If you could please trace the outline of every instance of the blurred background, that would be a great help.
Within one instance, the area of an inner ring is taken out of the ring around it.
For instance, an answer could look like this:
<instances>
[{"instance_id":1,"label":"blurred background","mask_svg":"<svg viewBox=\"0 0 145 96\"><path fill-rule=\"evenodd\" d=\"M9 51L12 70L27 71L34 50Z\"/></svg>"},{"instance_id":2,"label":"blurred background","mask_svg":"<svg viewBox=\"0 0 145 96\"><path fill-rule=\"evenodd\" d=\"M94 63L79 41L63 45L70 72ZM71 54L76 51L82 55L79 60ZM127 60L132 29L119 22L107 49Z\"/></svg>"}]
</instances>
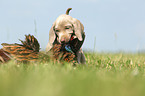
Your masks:
<instances>
[{"instance_id":1,"label":"blurred background","mask_svg":"<svg viewBox=\"0 0 145 96\"><path fill-rule=\"evenodd\" d=\"M49 31L53 23L58 16L65 13L66 9L71 7L72 9L70 13L71 16L80 20L84 25L85 29L86 37L83 47L84 50L90 50L100 52L116 52L120 51L131 52L145 51L145 0L0 0L0 43L20 43L19 39L24 40L24 34L30 34L35 35L39 42L41 46L41 50L45 50L49 37ZM0 48L2 48L1 44Z\"/></svg>"}]
</instances>

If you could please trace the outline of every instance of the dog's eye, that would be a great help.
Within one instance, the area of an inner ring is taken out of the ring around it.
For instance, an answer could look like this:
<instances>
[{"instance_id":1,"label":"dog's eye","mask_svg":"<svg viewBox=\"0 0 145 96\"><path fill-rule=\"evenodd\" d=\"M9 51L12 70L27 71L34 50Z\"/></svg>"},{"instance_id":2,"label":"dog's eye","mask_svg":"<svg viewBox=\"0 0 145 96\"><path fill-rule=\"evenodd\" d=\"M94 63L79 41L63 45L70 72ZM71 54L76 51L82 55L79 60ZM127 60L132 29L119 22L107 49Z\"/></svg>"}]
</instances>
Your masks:
<instances>
[{"instance_id":1,"label":"dog's eye","mask_svg":"<svg viewBox=\"0 0 145 96\"><path fill-rule=\"evenodd\" d=\"M68 27L64 28L67 29L71 29Z\"/></svg>"},{"instance_id":2,"label":"dog's eye","mask_svg":"<svg viewBox=\"0 0 145 96\"><path fill-rule=\"evenodd\" d=\"M65 26L65 29L70 29L72 27L70 26Z\"/></svg>"},{"instance_id":3,"label":"dog's eye","mask_svg":"<svg viewBox=\"0 0 145 96\"><path fill-rule=\"evenodd\" d=\"M59 32L59 30L55 30L55 32Z\"/></svg>"}]
</instances>

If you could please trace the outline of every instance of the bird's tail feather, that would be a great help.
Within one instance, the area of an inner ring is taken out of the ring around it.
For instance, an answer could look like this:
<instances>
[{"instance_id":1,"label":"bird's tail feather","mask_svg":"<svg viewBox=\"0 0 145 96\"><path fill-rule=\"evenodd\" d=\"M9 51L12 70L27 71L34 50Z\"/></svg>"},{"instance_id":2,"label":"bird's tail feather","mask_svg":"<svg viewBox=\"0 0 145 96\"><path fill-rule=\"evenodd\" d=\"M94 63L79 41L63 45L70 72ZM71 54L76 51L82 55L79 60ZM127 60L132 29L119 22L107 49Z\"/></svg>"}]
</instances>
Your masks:
<instances>
[{"instance_id":1,"label":"bird's tail feather","mask_svg":"<svg viewBox=\"0 0 145 96\"><path fill-rule=\"evenodd\" d=\"M38 59L38 55L40 48L40 46L36 38L32 35L25 35L25 41L19 40L23 43L22 44L18 44L14 43L16 44L10 44L4 43L0 44L3 46L2 50L3 50L9 54L11 56L18 61L25 61L23 62L30 61L36 61ZM0 54L0 55L3 59L3 55Z\"/></svg>"}]
</instances>

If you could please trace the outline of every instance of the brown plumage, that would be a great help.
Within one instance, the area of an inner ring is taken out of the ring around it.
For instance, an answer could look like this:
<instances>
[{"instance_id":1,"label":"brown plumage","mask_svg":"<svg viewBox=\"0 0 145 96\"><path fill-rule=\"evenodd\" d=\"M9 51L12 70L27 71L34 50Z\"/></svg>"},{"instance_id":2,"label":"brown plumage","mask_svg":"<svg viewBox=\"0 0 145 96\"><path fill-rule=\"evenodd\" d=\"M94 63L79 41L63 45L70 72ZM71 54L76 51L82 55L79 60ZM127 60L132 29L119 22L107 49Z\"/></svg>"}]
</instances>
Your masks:
<instances>
[{"instance_id":1,"label":"brown plumage","mask_svg":"<svg viewBox=\"0 0 145 96\"><path fill-rule=\"evenodd\" d=\"M33 50L35 52L39 52L40 48L39 42L37 40L34 36L29 34L30 35L25 35L25 41L20 40L23 46L27 48L28 49Z\"/></svg>"},{"instance_id":2,"label":"brown plumage","mask_svg":"<svg viewBox=\"0 0 145 96\"><path fill-rule=\"evenodd\" d=\"M2 49L0 49L0 62L4 63L10 60L11 59L10 54Z\"/></svg>"},{"instance_id":3,"label":"brown plumage","mask_svg":"<svg viewBox=\"0 0 145 96\"><path fill-rule=\"evenodd\" d=\"M45 53L41 53L39 52L40 48L39 42L37 40L33 35L25 35L25 41L20 40L22 44L9 44L5 43L1 44L3 47L4 48L0 49L0 62L6 62L10 60L12 58L14 58L16 61L26 63L30 61L37 61L39 57L41 57L40 55L44 54L45 55L46 55ZM52 55L48 57L50 57L57 60L71 62L75 62L75 54L72 52L67 51L65 48L66 44L55 44L51 50L50 49L50 53L52 53ZM47 56L43 57L45 58ZM40 58L42 59L44 58ZM51 58L49 58L47 58L49 59Z\"/></svg>"},{"instance_id":4,"label":"brown plumage","mask_svg":"<svg viewBox=\"0 0 145 96\"><path fill-rule=\"evenodd\" d=\"M38 55L40 47L40 46L36 38L32 35L33 36L29 35L25 35L25 41L19 40L23 43L21 44L9 44L5 43L1 44L3 47L2 49L7 52L15 59L18 61L24 62L31 61L36 61L38 59Z\"/></svg>"},{"instance_id":5,"label":"brown plumage","mask_svg":"<svg viewBox=\"0 0 145 96\"><path fill-rule=\"evenodd\" d=\"M72 52L67 51L65 48L66 44L55 44L51 50L50 50L52 53L53 54L53 58L58 60L61 61L71 62L75 63L76 62L76 58L74 53Z\"/></svg>"}]
</instances>

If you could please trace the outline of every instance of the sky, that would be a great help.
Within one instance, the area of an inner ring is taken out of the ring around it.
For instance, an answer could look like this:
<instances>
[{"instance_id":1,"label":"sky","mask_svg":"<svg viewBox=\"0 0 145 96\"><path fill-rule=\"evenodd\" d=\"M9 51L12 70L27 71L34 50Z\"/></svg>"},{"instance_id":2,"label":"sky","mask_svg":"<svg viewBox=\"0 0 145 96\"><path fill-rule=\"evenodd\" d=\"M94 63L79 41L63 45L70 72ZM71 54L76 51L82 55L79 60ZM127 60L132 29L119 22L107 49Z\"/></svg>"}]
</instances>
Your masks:
<instances>
[{"instance_id":1,"label":"sky","mask_svg":"<svg viewBox=\"0 0 145 96\"><path fill-rule=\"evenodd\" d=\"M114 52L119 51L132 52L136 52L141 50L145 50L145 0L0 0L0 43L20 43L19 39L24 40L24 36L27 34L31 34L35 36L38 40L41 47L41 51L45 49L49 39L49 31L53 23L59 15L64 14L67 8L72 8L69 15L81 21L84 26L84 29L86 36L84 43L82 47L85 50L91 50L99 52ZM2 48L1 44L0 48Z\"/></svg>"}]
</instances>

